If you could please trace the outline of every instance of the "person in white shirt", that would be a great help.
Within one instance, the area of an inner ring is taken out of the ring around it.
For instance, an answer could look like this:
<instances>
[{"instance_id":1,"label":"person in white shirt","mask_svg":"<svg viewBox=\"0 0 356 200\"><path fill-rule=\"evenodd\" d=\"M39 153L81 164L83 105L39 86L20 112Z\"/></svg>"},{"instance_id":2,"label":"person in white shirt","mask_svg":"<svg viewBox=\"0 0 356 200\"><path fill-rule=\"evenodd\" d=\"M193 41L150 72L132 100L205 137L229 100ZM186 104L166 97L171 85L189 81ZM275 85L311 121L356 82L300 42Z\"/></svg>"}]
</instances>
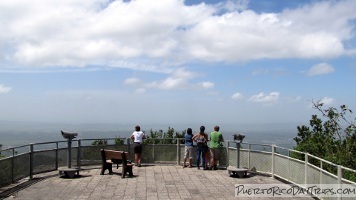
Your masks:
<instances>
[{"instance_id":1,"label":"person in white shirt","mask_svg":"<svg viewBox=\"0 0 356 200\"><path fill-rule=\"evenodd\" d=\"M145 133L140 130L140 126L137 125L135 128L135 131L132 133L131 138L133 141L134 139L134 143L135 161L135 165L139 167L141 167L141 161L142 147L143 139L145 139Z\"/></svg>"}]
</instances>

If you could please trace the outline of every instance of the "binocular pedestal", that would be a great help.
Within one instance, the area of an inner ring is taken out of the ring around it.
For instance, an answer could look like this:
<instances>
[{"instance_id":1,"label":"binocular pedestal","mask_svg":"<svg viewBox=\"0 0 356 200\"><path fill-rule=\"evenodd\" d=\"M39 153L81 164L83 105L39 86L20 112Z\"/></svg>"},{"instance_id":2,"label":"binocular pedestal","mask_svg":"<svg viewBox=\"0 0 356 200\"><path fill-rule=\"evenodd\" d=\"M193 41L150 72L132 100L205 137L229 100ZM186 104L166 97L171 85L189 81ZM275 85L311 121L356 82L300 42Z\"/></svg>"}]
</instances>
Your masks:
<instances>
[{"instance_id":1,"label":"binocular pedestal","mask_svg":"<svg viewBox=\"0 0 356 200\"><path fill-rule=\"evenodd\" d=\"M73 178L74 178L75 174L79 175L79 169L77 168L72 168L71 165L71 157L72 139L73 139L77 137L78 133L73 133L69 132L61 131L62 135L66 140L67 138L68 143L67 148L68 146L67 155L67 167L64 167L58 168L59 172L59 175L62 176L63 174L68 177Z\"/></svg>"}]
</instances>

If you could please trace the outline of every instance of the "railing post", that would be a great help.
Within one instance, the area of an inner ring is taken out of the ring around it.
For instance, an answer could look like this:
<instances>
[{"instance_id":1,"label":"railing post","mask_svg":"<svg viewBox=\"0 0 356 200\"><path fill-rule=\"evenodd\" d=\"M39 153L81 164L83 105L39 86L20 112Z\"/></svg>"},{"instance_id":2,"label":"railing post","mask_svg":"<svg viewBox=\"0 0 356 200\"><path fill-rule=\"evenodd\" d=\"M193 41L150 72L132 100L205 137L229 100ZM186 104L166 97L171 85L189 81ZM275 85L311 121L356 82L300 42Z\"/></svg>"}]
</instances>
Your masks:
<instances>
[{"instance_id":1,"label":"railing post","mask_svg":"<svg viewBox=\"0 0 356 200\"><path fill-rule=\"evenodd\" d=\"M275 146L273 143L272 148L272 157L271 155L272 159L272 167L271 165L272 169L271 170L272 174L272 178L274 178L275 168Z\"/></svg>"},{"instance_id":2,"label":"railing post","mask_svg":"<svg viewBox=\"0 0 356 200\"><path fill-rule=\"evenodd\" d=\"M57 171L58 167L58 163L59 155L58 157L59 146L57 141L56 143L55 157L56 159L55 164L55 168Z\"/></svg>"},{"instance_id":3,"label":"railing post","mask_svg":"<svg viewBox=\"0 0 356 200\"><path fill-rule=\"evenodd\" d=\"M236 159L237 157L236 162L236 168L240 168L240 153L241 143L237 141L236 144Z\"/></svg>"},{"instance_id":4,"label":"railing post","mask_svg":"<svg viewBox=\"0 0 356 200\"><path fill-rule=\"evenodd\" d=\"M78 139L78 143L77 158L77 167L80 171L81 167L81 139Z\"/></svg>"},{"instance_id":5,"label":"railing post","mask_svg":"<svg viewBox=\"0 0 356 200\"><path fill-rule=\"evenodd\" d=\"M342 183L342 169L341 165L337 165L337 169L338 181L338 189L339 189L343 188L341 187ZM341 193L340 195L339 193L337 199L340 200L342 199Z\"/></svg>"},{"instance_id":6,"label":"railing post","mask_svg":"<svg viewBox=\"0 0 356 200\"><path fill-rule=\"evenodd\" d=\"M15 164L14 160L15 152L15 148L12 148L12 153L11 166L12 166L11 169L11 180L13 184L14 182L14 167L15 169L14 162Z\"/></svg>"},{"instance_id":7,"label":"railing post","mask_svg":"<svg viewBox=\"0 0 356 200\"><path fill-rule=\"evenodd\" d=\"M251 169L250 162L250 156L251 148L251 144L248 144L248 169Z\"/></svg>"},{"instance_id":8,"label":"railing post","mask_svg":"<svg viewBox=\"0 0 356 200\"><path fill-rule=\"evenodd\" d=\"M229 165L229 148L230 142L228 141L224 142L226 143L226 169Z\"/></svg>"},{"instance_id":9,"label":"railing post","mask_svg":"<svg viewBox=\"0 0 356 200\"><path fill-rule=\"evenodd\" d=\"M132 139L128 138L126 140L127 146L127 150L129 157L131 157L130 152L130 140Z\"/></svg>"},{"instance_id":10,"label":"railing post","mask_svg":"<svg viewBox=\"0 0 356 200\"><path fill-rule=\"evenodd\" d=\"M320 178L319 182L320 180L320 184L323 184L323 178L322 180L323 175L322 177L323 172L322 174L323 166L323 162L324 161L320 160L320 173L319 174Z\"/></svg>"},{"instance_id":11,"label":"railing post","mask_svg":"<svg viewBox=\"0 0 356 200\"><path fill-rule=\"evenodd\" d=\"M30 144L30 179L34 178L33 177L33 169L34 171L33 167L34 169L33 165L34 161L33 163L34 155L33 157L34 151L33 145L35 144L31 143Z\"/></svg>"},{"instance_id":12,"label":"railing post","mask_svg":"<svg viewBox=\"0 0 356 200\"><path fill-rule=\"evenodd\" d=\"M305 153L305 184L307 187L308 181L308 153Z\"/></svg>"},{"instance_id":13,"label":"railing post","mask_svg":"<svg viewBox=\"0 0 356 200\"><path fill-rule=\"evenodd\" d=\"M152 146L152 151L153 163L155 163L155 145L157 144L153 143Z\"/></svg>"},{"instance_id":14,"label":"railing post","mask_svg":"<svg viewBox=\"0 0 356 200\"><path fill-rule=\"evenodd\" d=\"M177 140L177 165L180 165L180 138L175 139Z\"/></svg>"},{"instance_id":15,"label":"railing post","mask_svg":"<svg viewBox=\"0 0 356 200\"><path fill-rule=\"evenodd\" d=\"M290 157L291 159L290 151L288 148L288 180L291 180L291 164L290 159L291 161Z\"/></svg>"}]
</instances>

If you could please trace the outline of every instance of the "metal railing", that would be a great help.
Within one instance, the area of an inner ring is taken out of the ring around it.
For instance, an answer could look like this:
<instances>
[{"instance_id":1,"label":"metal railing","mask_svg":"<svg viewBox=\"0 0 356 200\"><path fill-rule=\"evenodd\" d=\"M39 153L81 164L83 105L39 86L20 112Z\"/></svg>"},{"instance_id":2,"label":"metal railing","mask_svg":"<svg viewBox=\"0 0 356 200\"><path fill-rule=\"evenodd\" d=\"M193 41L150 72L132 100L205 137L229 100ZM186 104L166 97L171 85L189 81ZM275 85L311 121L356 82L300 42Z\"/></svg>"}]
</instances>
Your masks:
<instances>
[{"instance_id":1,"label":"metal railing","mask_svg":"<svg viewBox=\"0 0 356 200\"><path fill-rule=\"evenodd\" d=\"M240 167L249 169L255 168L257 172L266 173L302 187L309 184L353 184L356 188L356 183L345 178L344 173L356 175L356 170L341 166L311 155L306 153L280 147L274 145L262 144L241 143L240 156ZM0 186L8 185L26 177L32 179L37 174L56 170L60 167L67 165L67 140L59 141L40 143L36 143L0 150ZM102 138L100 139L83 139L73 140L72 151L72 166L80 168L90 165L96 165L101 164L101 158L100 149L104 148L108 149L121 150L129 152L130 159L134 161L133 146L130 138L120 138L124 144L114 144L118 138ZM156 144L144 144L142 158L142 163L167 163L181 165L184 155L184 139L179 138L175 139L154 139ZM220 167L237 166L237 151L233 141L226 141L221 151L219 163ZM105 140L108 145L92 145L93 142L99 140ZM291 154L299 154L303 155L305 159L301 160L291 157ZM310 159L318 160L319 165L311 164ZM325 169L326 166L335 168L332 173ZM195 164L195 158L192 163Z\"/></svg>"}]
</instances>

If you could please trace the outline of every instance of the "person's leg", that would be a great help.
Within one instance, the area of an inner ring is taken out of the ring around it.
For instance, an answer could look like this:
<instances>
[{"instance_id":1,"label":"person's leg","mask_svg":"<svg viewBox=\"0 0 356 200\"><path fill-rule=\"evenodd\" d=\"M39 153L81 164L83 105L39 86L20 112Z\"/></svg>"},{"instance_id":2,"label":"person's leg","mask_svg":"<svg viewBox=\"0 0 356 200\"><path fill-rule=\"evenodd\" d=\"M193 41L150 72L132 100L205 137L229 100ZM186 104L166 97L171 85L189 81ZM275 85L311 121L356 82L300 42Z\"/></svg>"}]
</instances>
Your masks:
<instances>
[{"instance_id":1,"label":"person's leg","mask_svg":"<svg viewBox=\"0 0 356 200\"><path fill-rule=\"evenodd\" d=\"M192 165L192 159L193 159L192 155L193 151L193 147L191 145L189 148L188 146L189 160L189 166L191 169Z\"/></svg>"},{"instance_id":2,"label":"person's leg","mask_svg":"<svg viewBox=\"0 0 356 200\"><path fill-rule=\"evenodd\" d=\"M210 149L210 164L212 168L215 164L214 160L216 155L215 156L215 152L214 149Z\"/></svg>"},{"instance_id":3,"label":"person's leg","mask_svg":"<svg viewBox=\"0 0 356 200\"><path fill-rule=\"evenodd\" d=\"M134 151L135 155L134 153L135 157L135 164L137 167L138 163L138 159L139 158L138 155L139 157L138 153L139 153L138 149L139 151L137 143L134 143L133 147L134 145Z\"/></svg>"},{"instance_id":4,"label":"person's leg","mask_svg":"<svg viewBox=\"0 0 356 200\"><path fill-rule=\"evenodd\" d=\"M206 169L205 156L206 152L206 148L204 148L201 150L202 156L202 166L204 170Z\"/></svg>"},{"instance_id":5,"label":"person's leg","mask_svg":"<svg viewBox=\"0 0 356 200\"><path fill-rule=\"evenodd\" d=\"M199 168L200 170L199 164L200 166L200 156L202 152L200 148L197 148L197 149L196 153L197 151L196 155L197 153L196 157L197 155L196 160L198 162L196 162L198 170Z\"/></svg>"},{"instance_id":6,"label":"person's leg","mask_svg":"<svg viewBox=\"0 0 356 200\"><path fill-rule=\"evenodd\" d=\"M138 147L138 166L140 167L141 166L141 162L142 148L142 144L139 144Z\"/></svg>"},{"instance_id":7,"label":"person's leg","mask_svg":"<svg viewBox=\"0 0 356 200\"><path fill-rule=\"evenodd\" d=\"M138 165L140 168L141 164L141 153L136 154L138 155Z\"/></svg>"},{"instance_id":8,"label":"person's leg","mask_svg":"<svg viewBox=\"0 0 356 200\"><path fill-rule=\"evenodd\" d=\"M135 161L136 167L138 165L139 155L138 153L135 153Z\"/></svg>"},{"instance_id":9,"label":"person's leg","mask_svg":"<svg viewBox=\"0 0 356 200\"><path fill-rule=\"evenodd\" d=\"M220 149L215 149L214 165L215 166L213 166L215 171L216 170L218 169L217 166L217 161L220 157Z\"/></svg>"},{"instance_id":10,"label":"person's leg","mask_svg":"<svg viewBox=\"0 0 356 200\"><path fill-rule=\"evenodd\" d=\"M184 155L183 168L187 167L186 166L186 161L189 154L188 148L189 147L185 146L185 151Z\"/></svg>"}]
</instances>

